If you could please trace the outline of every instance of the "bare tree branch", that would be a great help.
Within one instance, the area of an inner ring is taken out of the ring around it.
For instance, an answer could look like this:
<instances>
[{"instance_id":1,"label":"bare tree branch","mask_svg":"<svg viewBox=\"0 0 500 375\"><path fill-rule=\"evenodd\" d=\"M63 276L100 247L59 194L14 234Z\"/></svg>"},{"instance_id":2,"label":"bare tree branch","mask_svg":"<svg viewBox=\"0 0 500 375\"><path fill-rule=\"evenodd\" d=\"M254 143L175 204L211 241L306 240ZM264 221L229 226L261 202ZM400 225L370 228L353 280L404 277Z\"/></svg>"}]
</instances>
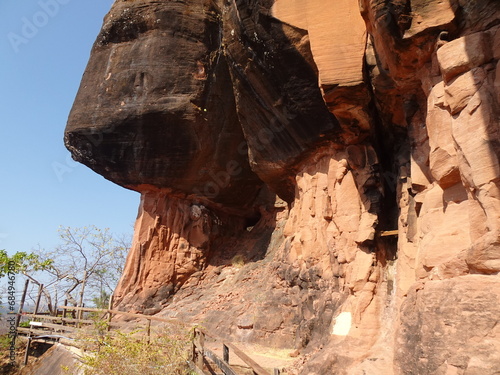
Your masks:
<instances>
[{"instance_id":1,"label":"bare tree branch","mask_svg":"<svg viewBox=\"0 0 500 375\"><path fill-rule=\"evenodd\" d=\"M84 299L100 298L104 295L109 296L113 291L121 275L127 254L130 247L130 237L121 236L116 240L108 229L100 229L94 226L81 228L61 227L59 232L62 243L50 252L39 248L36 252L39 262L46 262L42 272L38 266L29 267L23 272L35 285L40 285L43 278L45 284L53 289L52 295L45 286L44 296L51 313L55 313L53 301L57 301L57 295L64 295L72 305L83 304ZM75 299L75 292L79 297Z\"/></svg>"}]
</instances>

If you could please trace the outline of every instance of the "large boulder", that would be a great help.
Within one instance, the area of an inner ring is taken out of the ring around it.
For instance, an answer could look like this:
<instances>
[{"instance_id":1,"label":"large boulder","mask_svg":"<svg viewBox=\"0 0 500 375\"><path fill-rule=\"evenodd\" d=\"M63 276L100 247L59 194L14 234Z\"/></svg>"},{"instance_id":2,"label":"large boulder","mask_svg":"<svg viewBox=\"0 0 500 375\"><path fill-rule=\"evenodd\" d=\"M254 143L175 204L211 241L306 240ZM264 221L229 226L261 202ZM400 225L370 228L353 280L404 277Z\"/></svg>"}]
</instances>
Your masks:
<instances>
[{"instance_id":1,"label":"large boulder","mask_svg":"<svg viewBox=\"0 0 500 375\"><path fill-rule=\"evenodd\" d=\"M117 0L103 22L66 127L65 141L74 158L116 183L142 193L132 248L115 294L116 308L197 321L226 338L288 349L297 359L295 374L494 374L498 369L498 274L500 270L500 88L500 1L372 0L351 1L281 0L190 1Z\"/></svg>"}]
</instances>

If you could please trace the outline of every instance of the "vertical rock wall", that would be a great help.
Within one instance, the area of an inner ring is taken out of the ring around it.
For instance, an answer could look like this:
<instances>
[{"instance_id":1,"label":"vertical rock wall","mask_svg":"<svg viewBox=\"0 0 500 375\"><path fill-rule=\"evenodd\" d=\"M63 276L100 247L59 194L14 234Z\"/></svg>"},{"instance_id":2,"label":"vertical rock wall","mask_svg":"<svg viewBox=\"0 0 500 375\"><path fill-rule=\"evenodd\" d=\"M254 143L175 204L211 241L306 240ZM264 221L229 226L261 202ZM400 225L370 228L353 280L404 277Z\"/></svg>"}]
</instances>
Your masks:
<instances>
[{"instance_id":1,"label":"vertical rock wall","mask_svg":"<svg viewBox=\"0 0 500 375\"><path fill-rule=\"evenodd\" d=\"M211 253L211 243L218 237L234 235L234 233L243 229L245 221L238 217L218 214L202 205L164 194L153 190L142 194L138 217L136 222L133 243L123 274L115 294L115 302L128 309L136 309L147 314L152 314L160 312L166 300L177 291L179 287L193 274L205 268Z\"/></svg>"},{"instance_id":2,"label":"vertical rock wall","mask_svg":"<svg viewBox=\"0 0 500 375\"><path fill-rule=\"evenodd\" d=\"M500 3L494 0L386 0L337 1L257 0L220 2L198 1L191 3L116 0L94 49L70 118L65 140L74 157L115 182L142 193L133 246L116 293L119 308L199 320L222 336L287 348L303 356L299 374L495 374L500 367L499 297L500 247L499 135L500 101ZM91 87L99 87L97 98L88 94Z\"/></svg>"}]
</instances>

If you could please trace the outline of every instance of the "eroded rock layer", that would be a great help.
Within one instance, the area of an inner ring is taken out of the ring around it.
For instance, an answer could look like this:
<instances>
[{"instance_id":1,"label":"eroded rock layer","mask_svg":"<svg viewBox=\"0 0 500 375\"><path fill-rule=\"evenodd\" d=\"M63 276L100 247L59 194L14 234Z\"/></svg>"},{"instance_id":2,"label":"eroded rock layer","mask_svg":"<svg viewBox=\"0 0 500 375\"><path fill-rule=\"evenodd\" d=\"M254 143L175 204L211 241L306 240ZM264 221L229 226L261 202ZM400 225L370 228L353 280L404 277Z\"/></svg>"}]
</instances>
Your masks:
<instances>
[{"instance_id":1,"label":"eroded rock layer","mask_svg":"<svg viewBox=\"0 0 500 375\"><path fill-rule=\"evenodd\" d=\"M277 0L191 1L117 0L104 20L67 125L65 141L74 158L116 183L142 194L132 249L115 296L118 308L197 321L227 338L288 349L299 357L294 371L301 374L496 374L499 368L500 244L500 3L495 0L364 0L358 1Z\"/></svg>"}]
</instances>

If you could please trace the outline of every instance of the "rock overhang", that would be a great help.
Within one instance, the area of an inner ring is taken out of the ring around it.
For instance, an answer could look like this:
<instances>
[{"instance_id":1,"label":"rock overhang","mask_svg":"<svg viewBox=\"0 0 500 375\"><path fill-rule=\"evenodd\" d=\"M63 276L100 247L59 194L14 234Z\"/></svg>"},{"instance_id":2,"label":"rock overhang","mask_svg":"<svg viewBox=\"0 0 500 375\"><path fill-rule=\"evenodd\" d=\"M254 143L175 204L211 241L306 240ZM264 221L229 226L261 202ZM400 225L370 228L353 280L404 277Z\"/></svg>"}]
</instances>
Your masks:
<instances>
[{"instance_id":1,"label":"rock overhang","mask_svg":"<svg viewBox=\"0 0 500 375\"><path fill-rule=\"evenodd\" d=\"M283 52L288 58L270 56L262 46L258 36L234 38L234 8L218 8L212 1L199 1L193 4L151 1L125 2L117 1L104 21L103 28L95 43L66 127L65 142L73 157L117 184L134 189L145 185L203 199L253 215L252 202L265 183L287 201L293 201L295 167L308 152L325 143L339 141L339 125L326 107L316 83L317 77L313 66L289 45ZM285 47L291 32L285 35L275 23L269 21L268 30L261 31L261 39L269 39L272 33L278 47ZM250 30L239 30L244 36L250 34Z\"/></svg>"}]
</instances>

